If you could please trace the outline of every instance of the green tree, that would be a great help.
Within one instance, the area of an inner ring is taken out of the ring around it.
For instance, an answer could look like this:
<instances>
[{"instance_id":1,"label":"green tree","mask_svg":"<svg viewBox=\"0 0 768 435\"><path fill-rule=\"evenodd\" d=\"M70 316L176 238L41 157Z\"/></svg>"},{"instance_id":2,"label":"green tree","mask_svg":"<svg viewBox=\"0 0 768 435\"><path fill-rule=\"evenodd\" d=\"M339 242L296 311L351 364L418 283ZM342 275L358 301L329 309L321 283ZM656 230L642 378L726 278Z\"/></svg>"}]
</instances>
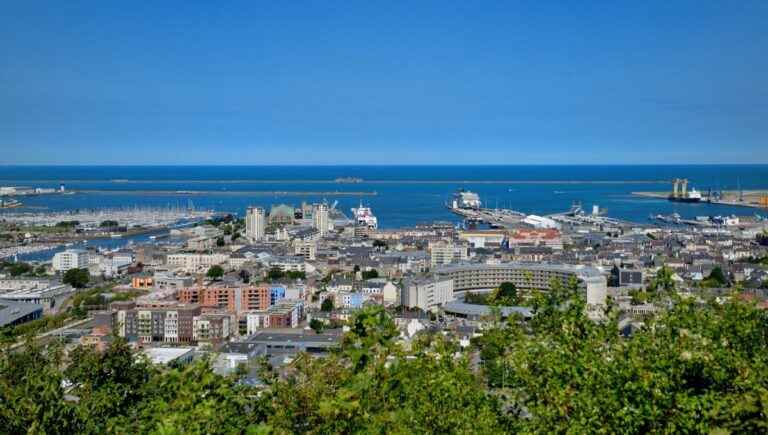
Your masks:
<instances>
[{"instance_id":1,"label":"green tree","mask_svg":"<svg viewBox=\"0 0 768 435\"><path fill-rule=\"evenodd\" d=\"M370 269L372 270L367 270L362 272L362 279L365 280L377 278L379 277L379 272L375 269Z\"/></svg>"},{"instance_id":2,"label":"green tree","mask_svg":"<svg viewBox=\"0 0 768 435\"><path fill-rule=\"evenodd\" d=\"M68 284L75 288L84 288L88 283L90 279L90 275L88 270L83 268L73 268L75 269L70 269L65 272L61 282Z\"/></svg>"},{"instance_id":3,"label":"green tree","mask_svg":"<svg viewBox=\"0 0 768 435\"><path fill-rule=\"evenodd\" d=\"M79 422L77 418L76 408L64 400L64 391L62 385L64 378L58 366L63 362L61 348L54 344L45 349L29 343L22 352L0 351L0 425L2 433L75 433L79 431Z\"/></svg>"},{"instance_id":4,"label":"green tree","mask_svg":"<svg viewBox=\"0 0 768 435\"><path fill-rule=\"evenodd\" d=\"M657 272L655 277L651 281L648 289L653 292L659 292L670 293L674 291L676 286L673 278L674 274L672 270L664 264Z\"/></svg>"},{"instance_id":5,"label":"green tree","mask_svg":"<svg viewBox=\"0 0 768 435\"><path fill-rule=\"evenodd\" d=\"M333 297L326 297L321 304L321 310L325 312L328 312L333 311L334 307Z\"/></svg>"},{"instance_id":6,"label":"green tree","mask_svg":"<svg viewBox=\"0 0 768 435\"><path fill-rule=\"evenodd\" d=\"M218 247L222 247L226 245L226 243L223 237L222 238L221 236L216 239L216 246Z\"/></svg>"},{"instance_id":7,"label":"green tree","mask_svg":"<svg viewBox=\"0 0 768 435\"><path fill-rule=\"evenodd\" d=\"M490 295L489 302L495 305L502 305L509 306L518 305L520 301L515 283L510 282L504 282Z\"/></svg>"},{"instance_id":8,"label":"green tree","mask_svg":"<svg viewBox=\"0 0 768 435\"><path fill-rule=\"evenodd\" d=\"M715 266L707 277L706 280L707 284L711 287L726 287L728 284L728 280L725 274L720 266Z\"/></svg>"},{"instance_id":9,"label":"green tree","mask_svg":"<svg viewBox=\"0 0 768 435\"><path fill-rule=\"evenodd\" d=\"M703 306L693 300L674 299L674 307L647 321L649 325L626 340L618 337L616 317L611 314L606 322L595 323L586 319L583 299L575 295L567 300L537 311L533 320L525 325L515 322L497 325L475 341L481 352L483 370L490 387L504 392L507 410L525 417L513 419L513 430L526 433L553 432L595 433L620 426L625 433L681 432L710 433L714 431L741 433L764 432L768 424L764 417L767 406L768 381L758 374L768 363L767 313L735 299L724 304L708 303Z\"/></svg>"},{"instance_id":10,"label":"green tree","mask_svg":"<svg viewBox=\"0 0 768 435\"><path fill-rule=\"evenodd\" d=\"M318 319L314 318L310 321L309 325L311 329L315 331L318 334L322 332L325 326L323 322Z\"/></svg>"},{"instance_id":11,"label":"green tree","mask_svg":"<svg viewBox=\"0 0 768 435\"><path fill-rule=\"evenodd\" d=\"M33 267L30 264L22 262L13 263L8 267L8 271L11 276L15 277L27 274L33 271Z\"/></svg>"},{"instance_id":12,"label":"green tree","mask_svg":"<svg viewBox=\"0 0 768 435\"><path fill-rule=\"evenodd\" d=\"M267 278L272 281L281 279L285 277L285 274L281 268L277 266L271 267L267 274Z\"/></svg>"},{"instance_id":13,"label":"green tree","mask_svg":"<svg viewBox=\"0 0 768 435\"><path fill-rule=\"evenodd\" d=\"M218 280L222 278L224 274L224 271L222 267L218 265L212 265L208 270L206 274L207 277L213 280Z\"/></svg>"},{"instance_id":14,"label":"green tree","mask_svg":"<svg viewBox=\"0 0 768 435\"><path fill-rule=\"evenodd\" d=\"M302 271L289 271L284 274L287 278L295 280L298 279L305 279L306 277L306 273Z\"/></svg>"}]
</instances>

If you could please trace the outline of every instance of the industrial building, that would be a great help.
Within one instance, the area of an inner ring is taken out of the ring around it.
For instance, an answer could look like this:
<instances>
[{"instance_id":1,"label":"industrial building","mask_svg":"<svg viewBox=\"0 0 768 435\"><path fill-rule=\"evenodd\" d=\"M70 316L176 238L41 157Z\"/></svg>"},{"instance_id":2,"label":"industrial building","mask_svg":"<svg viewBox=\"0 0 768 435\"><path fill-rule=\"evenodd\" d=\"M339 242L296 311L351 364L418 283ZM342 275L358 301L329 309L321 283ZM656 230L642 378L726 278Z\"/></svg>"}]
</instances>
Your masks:
<instances>
[{"instance_id":1,"label":"industrial building","mask_svg":"<svg viewBox=\"0 0 768 435\"><path fill-rule=\"evenodd\" d=\"M68 285L57 283L50 283L46 286L33 286L26 288L21 288L3 293L3 289L0 287L0 299L18 302L37 304L41 305L46 313L53 310L57 307L59 302L63 301L66 297L74 291L72 287Z\"/></svg>"},{"instance_id":2,"label":"industrial building","mask_svg":"<svg viewBox=\"0 0 768 435\"><path fill-rule=\"evenodd\" d=\"M35 304L4 300L0 300L0 327L20 325L27 322L41 318L43 314L43 308L40 304Z\"/></svg>"}]
</instances>

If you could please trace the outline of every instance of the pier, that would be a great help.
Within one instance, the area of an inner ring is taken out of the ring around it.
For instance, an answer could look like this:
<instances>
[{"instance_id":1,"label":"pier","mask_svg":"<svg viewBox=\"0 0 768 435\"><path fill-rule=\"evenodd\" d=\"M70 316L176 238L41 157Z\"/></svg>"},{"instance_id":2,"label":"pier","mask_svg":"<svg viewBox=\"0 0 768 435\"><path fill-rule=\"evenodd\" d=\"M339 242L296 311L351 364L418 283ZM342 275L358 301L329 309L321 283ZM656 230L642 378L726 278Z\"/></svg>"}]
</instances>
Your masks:
<instances>
[{"instance_id":1,"label":"pier","mask_svg":"<svg viewBox=\"0 0 768 435\"><path fill-rule=\"evenodd\" d=\"M768 191L722 191L719 195L719 199L713 199L707 195L700 203L741 207L764 209L768 208ZM632 192L632 195L640 197L658 199L669 199L669 193L665 192Z\"/></svg>"},{"instance_id":2,"label":"pier","mask_svg":"<svg viewBox=\"0 0 768 435\"><path fill-rule=\"evenodd\" d=\"M452 212L463 217L468 220L473 220L503 227L509 227L519 225L526 216L524 213L506 209L470 209L454 208L448 207Z\"/></svg>"}]
</instances>

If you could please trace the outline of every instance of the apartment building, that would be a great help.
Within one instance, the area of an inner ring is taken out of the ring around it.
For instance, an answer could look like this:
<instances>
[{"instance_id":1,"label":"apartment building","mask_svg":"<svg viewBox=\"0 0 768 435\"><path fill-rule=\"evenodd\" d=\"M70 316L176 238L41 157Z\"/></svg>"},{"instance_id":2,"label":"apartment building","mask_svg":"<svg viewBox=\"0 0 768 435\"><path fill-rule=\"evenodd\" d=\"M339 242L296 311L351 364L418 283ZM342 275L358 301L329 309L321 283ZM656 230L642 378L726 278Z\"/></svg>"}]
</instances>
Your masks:
<instances>
[{"instance_id":1,"label":"apartment building","mask_svg":"<svg viewBox=\"0 0 768 435\"><path fill-rule=\"evenodd\" d=\"M202 307L207 308L216 308L223 309L232 314L238 314L246 311L267 309L271 305L270 301L271 297L271 288L264 286L215 287L204 287L197 286L179 289L177 296L180 303L198 304Z\"/></svg>"}]
</instances>

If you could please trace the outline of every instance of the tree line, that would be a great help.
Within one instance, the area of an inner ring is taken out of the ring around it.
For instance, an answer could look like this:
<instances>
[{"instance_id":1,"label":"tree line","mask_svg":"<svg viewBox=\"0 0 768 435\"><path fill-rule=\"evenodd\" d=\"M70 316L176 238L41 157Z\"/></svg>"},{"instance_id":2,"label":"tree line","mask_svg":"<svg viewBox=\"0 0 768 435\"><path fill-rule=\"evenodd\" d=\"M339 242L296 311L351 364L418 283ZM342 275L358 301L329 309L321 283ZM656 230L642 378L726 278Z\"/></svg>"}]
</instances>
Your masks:
<instances>
[{"instance_id":1,"label":"tree line","mask_svg":"<svg viewBox=\"0 0 768 435\"><path fill-rule=\"evenodd\" d=\"M409 343L401 342L393 320L381 307L366 307L353 314L339 348L322 359L301 355L280 375L263 360L260 365L258 386L243 382L241 372L228 376L214 375L206 358L182 367L159 368L140 358L118 337L103 354L80 346L65 358L60 346L41 348L30 344L23 352L3 352L0 358L0 426L6 432L151 433L578 433L609 432L766 433L768 422L768 312L735 297L726 302L699 302L668 295L669 307L630 336L620 334L622 318L609 306L605 322L593 322L584 317L585 302L571 286L556 286L549 292L535 292L528 300L535 314L531 320L491 318L488 328L465 349L441 333L422 333Z\"/></svg>"}]
</instances>

